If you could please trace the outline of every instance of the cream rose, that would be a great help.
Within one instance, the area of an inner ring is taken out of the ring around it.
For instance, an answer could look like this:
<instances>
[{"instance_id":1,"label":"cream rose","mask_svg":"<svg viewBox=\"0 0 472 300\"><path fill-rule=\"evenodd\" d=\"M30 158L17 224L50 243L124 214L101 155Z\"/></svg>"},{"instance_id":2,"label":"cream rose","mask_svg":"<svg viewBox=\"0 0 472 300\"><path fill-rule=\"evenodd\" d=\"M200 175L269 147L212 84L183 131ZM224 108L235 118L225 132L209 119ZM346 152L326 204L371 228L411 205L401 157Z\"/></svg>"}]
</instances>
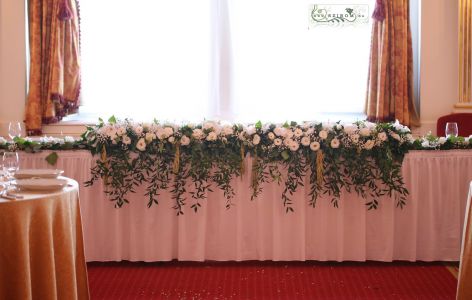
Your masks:
<instances>
[{"instance_id":1,"label":"cream rose","mask_svg":"<svg viewBox=\"0 0 472 300\"><path fill-rule=\"evenodd\" d=\"M301 144L304 146L309 146L310 144L310 138L307 136L303 137L301 140Z\"/></svg>"},{"instance_id":2,"label":"cream rose","mask_svg":"<svg viewBox=\"0 0 472 300\"><path fill-rule=\"evenodd\" d=\"M299 143L295 141L292 140L292 141L289 145L290 150L293 151L297 151L299 148Z\"/></svg>"},{"instance_id":3,"label":"cream rose","mask_svg":"<svg viewBox=\"0 0 472 300\"><path fill-rule=\"evenodd\" d=\"M378 139L380 139L382 141L386 141L388 138L386 133L385 132L381 132L377 134Z\"/></svg>"},{"instance_id":4,"label":"cream rose","mask_svg":"<svg viewBox=\"0 0 472 300\"><path fill-rule=\"evenodd\" d=\"M280 138L276 138L275 140L274 138L274 145L278 146L282 145L282 140Z\"/></svg>"},{"instance_id":5,"label":"cream rose","mask_svg":"<svg viewBox=\"0 0 472 300\"><path fill-rule=\"evenodd\" d=\"M328 132L325 130L321 130L319 133L319 137L324 140L325 139L328 137Z\"/></svg>"},{"instance_id":6,"label":"cream rose","mask_svg":"<svg viewBox=\"0 0 472 300\"><path fill-rule=\"evenodd\" d=\"M271 140L274 140L275 138L275 134L273 132L269 132L268 134L268 138Z\"/></svg>"},{"instance_id":7,"label":"cream rose","mask_svg":"<svg viewBox=\"0 0 472 300\"><path fill-rule=\"evenodd\" d=\"M144 138L140 138L137 143L136 146L137 149L141 151L145 151L146 147L146 143Z\"/></svg>"},{"instance_id":8,"label":"cream rose","mask_svg":"<svg viewBox=\"0 0 472 300\"><path fill-rule=\"evenodd\" d=\"M184 146L189 145L190 143L190 138L185 135L183 135L180 140L181 145Z\"/></svg>"},{"instance_id":9,"label":"cream rose","mask_svg":"<svg viewBox=\"0 0 472 300\"><path fill-rule=\"evenodd\" d=\"M255 145L258 145L259 144L261 139L259 135L257 134L256 133L253 137L252 143Z\"/></svg>"},{"instance_id":10,"label":"cream rose","mask_svg":"<svg viewBox=\"0 0 472 300\"><path fill-rule=\"evenodd\" d=\"M367 150L371 150L374 146L375 144L373 140L369 140L365 142L363 146L363 148Z\"/></svg>"},{"instance_id":11,"label":"cream rose","mask_svg":"<svg viewBox=\"0 0 472 300\"><path fill-rule=\"evenodd\" d=\"M361 129L360 130L360 135L364 136L365 137L370 135L371 131L369 128L365 127Z\"/></svg>"},{"instance_id":12,"label":"cream rose","mask_svg":"<svg viewBox=\"0 0 472 300\"><path fill-rule=\"evenodd\" d=\"M320 143L316 141L312 142L310 145L310 149L313 151L318 151L320 148Z\"/></svg>"},{"instance_id":13,"label":"cream rose","mask_svg":"<svg viewBox=\"0 0 472 300\"><path fill-rule=\"evenodd\" d=\"M128 136L126 135L122 137L122 140L123 144L129 145L130 143L131 145L131 138Z\"/></svg>"}]
</instances>

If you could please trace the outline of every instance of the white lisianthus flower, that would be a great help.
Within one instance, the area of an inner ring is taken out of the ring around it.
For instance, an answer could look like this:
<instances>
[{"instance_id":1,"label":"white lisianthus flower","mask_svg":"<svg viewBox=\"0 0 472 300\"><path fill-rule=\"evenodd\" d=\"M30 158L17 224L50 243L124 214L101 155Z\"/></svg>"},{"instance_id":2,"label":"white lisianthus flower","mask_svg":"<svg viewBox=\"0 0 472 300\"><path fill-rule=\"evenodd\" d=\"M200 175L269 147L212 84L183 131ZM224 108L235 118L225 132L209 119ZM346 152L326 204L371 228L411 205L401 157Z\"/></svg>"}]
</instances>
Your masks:
<instances>
[{"instance_id":1,"label":"white lisianthus flower","mask_svg":"<svg viewBox=\"0 0 472 300\"><path fill-rule=\"evenodd\" d=\"M275 134L273 132L269 132L268 134L268 138L271 140L274 140L275 138Z\"/></svg>"},{"instance_id":2,"label":"white lisianthus flower","mask_svg":"<svg viewBox=\"0 0 472 300\"><path fill-rule=\"evenodd\" d=\"M379 140L384 141L386 141L388 138L386 133L384 132L379 132L377 136Z\"/></svg>"},{"instance_id":3,"label":"white lisianthus flower","mask_svg":"<svg viewBox=\"0 0 472 300\"><path fill-rule=\"evenodd\" d=\"M368 128L372 130L373 129L376 127L376 123L370 122L365 122L364 125Z\"/></svg>"},{"instance_id":4,"label":"white lisianthus flower","mask_svg":"<svg viewBox=\"0 0 472 300\"><path fill-rule=\"evenodd\" d=\"M335 127L337 130L341 130L342 129L342 125L340 124L336 124Z\"/></svg>"},{"instance_id":5,"label":"white lisianthus flower","mask_svg":"<svg viewBox=\"0 0 472 300\"><path fill-rule=\"evenodd\" d=\"M337 138L333 138L335 139L332 139L330 144L332 148L339 148L340 144L340 142Z\"/></svg>"},{"instance_id":6,"label":"white lisianthus flower","mask_svg":"<svg viewBox=\"0 0 472 300\"><path fill-rule=\"evenodd\" d=\"M73 143L75 140L73 137L69 136L65 136L64 139L65 142L69 143Z\"/></svg>"},{"instance_id":7,"label":"white lisianthus flower","mask_svg":"<svg viewBox=\"0 0 472 300\"><path fill-rule=\"evenodd\" d=\"M430 147L429 141L425 140L427 141L423 141L421 145L423 145L421 146L426 148Z\"/></svg>"},{"instance_id":8,"label":"white lisianthus flower","mask_svg":"<svg viewBox=\"0 0 472 300\"><path fill-rule=\"evenodd\" d=\"M131 138L128 136L126 135L122 137L122 140L123 144L129 145L130 143L131 145Z\"/></svg>"},{"instance_id":9,"label":"white lisianthus flower","mask_svg":"<svg viewBox=\"0 0 472 300\"><path fill-rule=\"evenodd\" d=\"M316 141L312 142L310 145L310 149L313 151L318 151L320 148L320 143Z\"/></svg>"},{"instance_id":10,"label":"white lisianthus flower","mask_svg":"<svg viewBox=\"0 0 472 300\"><path fill-rule=\"evenodd\" d=\"M256 133L253 137L252 143L255 145L258 145L259 144L261 139L259 135L257 134Z\"/></svg>"},{"instance_id":11,"label":"white lisianthus flower","mask_svg":"<svg viewBox=\"0 0 472 300\"><path fill-rule=\"evenodd\" d=\"M293 131L289 129L285 131L285 138L291 139L294 135Z\"/></svg>"},{"instance_id":12,"label":"white lisianthus flower","mask_svg":"<svg viewBox=\"0 0 472 300\"><path fill-rule=\"evenodd\" d=\"M297 151L299 148L299 143L295 141L291 140L293 141L287 146L289 147L291 151Z\"/></svg>"},{"instance_id":13,"label":"white lisianthus flower","mask_svg":"<svg viewBox=\"0 0 472 300\"><path fill-rule=\"evenodd\" d=\"M296 128L294 132L294 135L297 137L301 137L303 134L303 130L299 128Z\"/></svg>"},{"instance_id":14,"label":"white lisianthus flower","mask_svg":"<svg viewBox=\"0 0 472 300\"><path fill-rule=\"evenodd\" d=\"M281 127L276 127L274 130L275 135L281 137L285 136L285 133L286 129Z\"/></svg>"},{"instance_id":15,"label":"white lisianthus flower","mask_svg":"<svg viewBox=\"0 0 472 300\"><path fill-rule=\"evenodd\" d=\"M279 138L275 138L274 141L274 145L279 146L283 145L282 144L282 140Z\"/></svg>"},{"instance_id":16,"label":"white lisianthus flower","mask_svg":"<svg viewBox=\"0 0 472 300\"><path fill-rule=\"evenodd\" d=\"M412 134L407 134L406 137L409 142L412 143L416 140L415 139Z\"/></svg>"},{"instance_id":17,"label":"white lisianthus flower","mask_svg":"<svg viewBox=\"0 0 472 300\"><path fill-rule=\"evenodd\" d=\"M7 143L7 140L5 138L1 137L0 138L0 145L3 145Z\"/></svg>"},{"instance_id":18,"label":"white lisianthus flower","mask_svg":"<svg viewBox=\"0 0 472 300\"><path fill-rule=\"evenodd\" d=\"M133 129L134 133L138 136L140 136L143 132L143 127L138 125L136 126L134 126Z\"/></svg>"},{"instance_id":19,"label":"white lisianthus flower","mask_svg":"<svg viewBox=\"0 0 472 300\"><path fill-rule=\"evenodd\" d=\"M234 132L232 127L228 125L223 127L223 131L222 131L225 136L232 135L233 133Z\"/></svg>"},{"instance_id":20,"label":"white lisianthus flower","mask_svg":"<svg viewBox=\"0 0 472 300\"><path fill-rule=\"evenodd\" d=\"M117 130L117 134L120 136L124 135L125 133L126 135L126 128L122 126L120 126Z\"/></svg>"},{"instance_id":21,"label":"white lisianthus flower","mask_svg":"<svg viewBox=\"0 0 472 300\"><path fill-rule=\"evenodd\" d=\"M349 135L351 135L355 133L357 129L358 129L356 125L352 124L348 124L344 125L344 132Z\"/></svg>"},{"instance_id":22,"label":"white lisianthus flower","mask_svg":"<svg viewBox=\"0 0 472 300\"><path fill-rule=\"evenodd\" d=\"M174 143L175 139L173 136L170 136L168 139L168 140L170 143Z\"/></svg>"},{"instance_id":23,"label":"white lisianthus flower","mask_svg":"<svg viewBox=\"0 0 472 300\"><path fill-rule=\"evenodd\" d=\"M313 134L314 132L314 128L308 128L306 132L305 131L305 135L308 135L306 136Z\"/></svg>"},{"instance_id":24,"label":"white lisianthus flower","mask_svg":"<svg viewBox=\"0 0 472 300\"><path fill-rule=\"evenodd\" d=\"M371 150L374 147L375 143L373 140L368 140L364 143L363 148L367 150Z\"/></svg>"},{"instance_id":25,"label":"white lisianthus flower","mask_svg":"<svg viewBox=\"0 0 472 300\"><path fill-rule=\"evenodd\" d=\"M182 146L186 146L190 144L190 138L185 135L183 135L180 140Z\"/></svg>"},{"instance_id":26,"label":"white lisianthus flower","mask_svg":"<svg viewBox=\"0 0 472 300\"><path fill-rule=\"evenodd\" d=\"M145 140L149 143L153 141L155 138L156 140L156 136L155 134L151 132L147 132L145 135Z\"/></svg>"},{"instance_id":27,"label":"white lisianthus flower","mask_svg":"<svg viewBox=\"0 0 472 300\"><path fill-rule=\"evenodd\" d=\"M304 146L309 146L310 144L310 138L308 136L304 136L301 140L301 144Z\"/></svg>"},{"instance_id":28,"label":"white lisianthus flower","mask_svg":"<svg viewBox=\"0 0 472 300\"><path fill-rule=\"evenodd\" d=\"M357 144L359 142L359 138L360 138L359 134L352 134L350 137L351 141L355 144Z\"/></svg>"},{"instance_id":29,"label":"white lisianthus flower","mask_svg":"<svg viewBox=\"0 0 472 300\"><path fill-rule=\"evenodd\" d=\"M371 134L371 130L367 127L363 127L365 128L360 129L359 133L361 134L359 135L366 137L370 135Z\"/></svg>"},{"instance_id":30,"label":"white lisianthus flower","mask_svg":"<svg viewBox=\"0 0 472 300\"><path fill-rule=\"evenodd\" d=\"M192 137L194 137L194 138L199 140L203 138L204 136L204 134L202 130L198 128L194 129L192 133Z\"/></svg>"},{"instance_id":31,"label":"white lisianthus flower","mask_svg":"<svg viewBox=\"0 0 472 300\"><path fill-rule=\"evenodd\" d=\"M246 131L246 133L250 136L256 133L256 129L255 126L248 126L245 131Z\"/></svg>"},{"instance_id":32,"label":"white lisianthus flower","mask_svg":"<svg viewBox=\"0 0 472 300\"><path fill-rule=\"evenodd\" d=\"M319 133L319 137L324 140L325 139L328 137L328 132L325 130L321 130Z\"/></svg>"},{"instance_id":33,"label":"white lisianthus flower","mask_svg":"<svg viewBox=\"0 0 472 300\"><path fill-rule=\"evenodd\" d=\"M466 137L464 140L464 143L469 143L470 139L470 137Z\"/></svg>"},{"instance_id":34,"label":"white lisianthus flower","mask_svg":"<svg viewBox=\"0 0 472 300\"><path fill-rule=\"evenodd\" d=\"M447 140L447 138L445 137L440 137L438 141L441 145L445 143Z\"/></svg>"},{"instance_id":35,"label":"white lisianthus flower","mask_svg":"<svg viewBox=\"0 0 472 300\"><path fill-rule=\"evenodd\" d=\"M209 141L216 141L217 139L217 134L214 132L210 132L207 137L206 140Z\"/></svg>"},{"instance_id":36,"label":"white lisianthus flower","mask_svg":"<svg viewBox=\"0 0 472 300\"><path fill-rule=\"evenodd\" d=\"M141 151L145 151L146 147L146 143L144 138L140 138L137 143L136 146L137 149Z\"/></svg>"}]
</instances>

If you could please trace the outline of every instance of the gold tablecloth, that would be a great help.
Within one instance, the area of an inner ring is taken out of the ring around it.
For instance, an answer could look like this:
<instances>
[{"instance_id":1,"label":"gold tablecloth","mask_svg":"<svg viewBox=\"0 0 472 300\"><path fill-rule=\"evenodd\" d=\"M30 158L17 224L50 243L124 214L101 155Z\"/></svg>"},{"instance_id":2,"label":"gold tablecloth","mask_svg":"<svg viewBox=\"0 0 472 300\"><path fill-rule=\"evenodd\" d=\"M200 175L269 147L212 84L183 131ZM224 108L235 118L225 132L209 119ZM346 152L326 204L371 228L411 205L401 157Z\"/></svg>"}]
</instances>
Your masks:
<instances>
[{"instance_id":1,"label":"gold tablecloth","mask_svg":"<svg viewBox=\"0 0 472 300\"><path fill-rule=\"evenodd\" d=\"M472 181L469 190L464 227L464 231L463 235L462 244L461 258L459 272L458 285L457 300L465 300L472 299L472 206Z\"/></svg>"},{"instance_id":2,"label":"gold tablecloth","mask_svg":"<svg viewBox=\"0 0 472 300\"><path fill-rule=\"evenodd\" d=\"M62 190L54 193L37 192L21 193L25 198L21 200L7 200L0 197L0 299L89 299L87 275L84 253L82 230L78 193L78 185L76 181L70 180L69 185Z\"/></svg>"}]
</instances>

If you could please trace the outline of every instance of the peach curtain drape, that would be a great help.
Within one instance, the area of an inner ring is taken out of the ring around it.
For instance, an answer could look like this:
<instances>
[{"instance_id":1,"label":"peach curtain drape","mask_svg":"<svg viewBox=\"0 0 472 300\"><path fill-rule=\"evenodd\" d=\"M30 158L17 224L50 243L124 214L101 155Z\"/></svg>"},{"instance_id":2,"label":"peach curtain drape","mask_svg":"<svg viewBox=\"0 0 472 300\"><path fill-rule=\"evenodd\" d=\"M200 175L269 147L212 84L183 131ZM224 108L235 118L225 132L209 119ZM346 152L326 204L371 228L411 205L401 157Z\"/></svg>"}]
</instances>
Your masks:
<instances>
[{"instance_id":1,"label":"peach curtain drape","mask_svg":"<svg viewBox=\"0 0 472 300\"><path fill-rule=\"evenodd\" d=\"M413 71L412 48L409 14L409 0L377 0L376 7L373 16L374 20L373 24L366 104L367 120L381 122L398 120L403 124L409 126L419 125L419 118L415 107L413 95Z\"/></svg>"},{"instance_id":2,"label":"peach curtain drape","mask_svg":"<svg viewBox=\"0 0 472 300\"><path fill-rule=\"evenodd\" d=\"M75 0L29 0L29 26L30 60L29 92L27 101L25 117L26 128L29 135L39 134L43 123L56 123L66 115L76 111L78 107L78 100L80 88L79 21L78 5Z\"/></svg>"}]
</instances>

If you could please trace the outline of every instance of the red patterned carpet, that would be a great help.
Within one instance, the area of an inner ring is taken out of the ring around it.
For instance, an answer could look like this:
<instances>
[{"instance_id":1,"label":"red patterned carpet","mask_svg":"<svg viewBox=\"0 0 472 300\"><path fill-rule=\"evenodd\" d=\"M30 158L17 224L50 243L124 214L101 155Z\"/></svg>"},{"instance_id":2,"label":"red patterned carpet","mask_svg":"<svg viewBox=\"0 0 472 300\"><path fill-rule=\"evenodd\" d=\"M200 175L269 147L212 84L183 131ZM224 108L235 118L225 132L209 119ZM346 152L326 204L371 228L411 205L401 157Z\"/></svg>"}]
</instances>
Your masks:
<instances>
[{"instance_id":1,"label":"red patterned carpet","mask_svg":"<svg viewBox=\"0 0 472 300\"><path fill-rule=\"evenodd\" d=\"M88 270L91 299L241 299L404 299L455 299L457 280L444 265L436 263L380 263L376 262L358 263L283 262L253 262L207 262L203 263L191 262L141 263L122 262L118 263L89 263Z\"/></svg>"}]
</instances>

